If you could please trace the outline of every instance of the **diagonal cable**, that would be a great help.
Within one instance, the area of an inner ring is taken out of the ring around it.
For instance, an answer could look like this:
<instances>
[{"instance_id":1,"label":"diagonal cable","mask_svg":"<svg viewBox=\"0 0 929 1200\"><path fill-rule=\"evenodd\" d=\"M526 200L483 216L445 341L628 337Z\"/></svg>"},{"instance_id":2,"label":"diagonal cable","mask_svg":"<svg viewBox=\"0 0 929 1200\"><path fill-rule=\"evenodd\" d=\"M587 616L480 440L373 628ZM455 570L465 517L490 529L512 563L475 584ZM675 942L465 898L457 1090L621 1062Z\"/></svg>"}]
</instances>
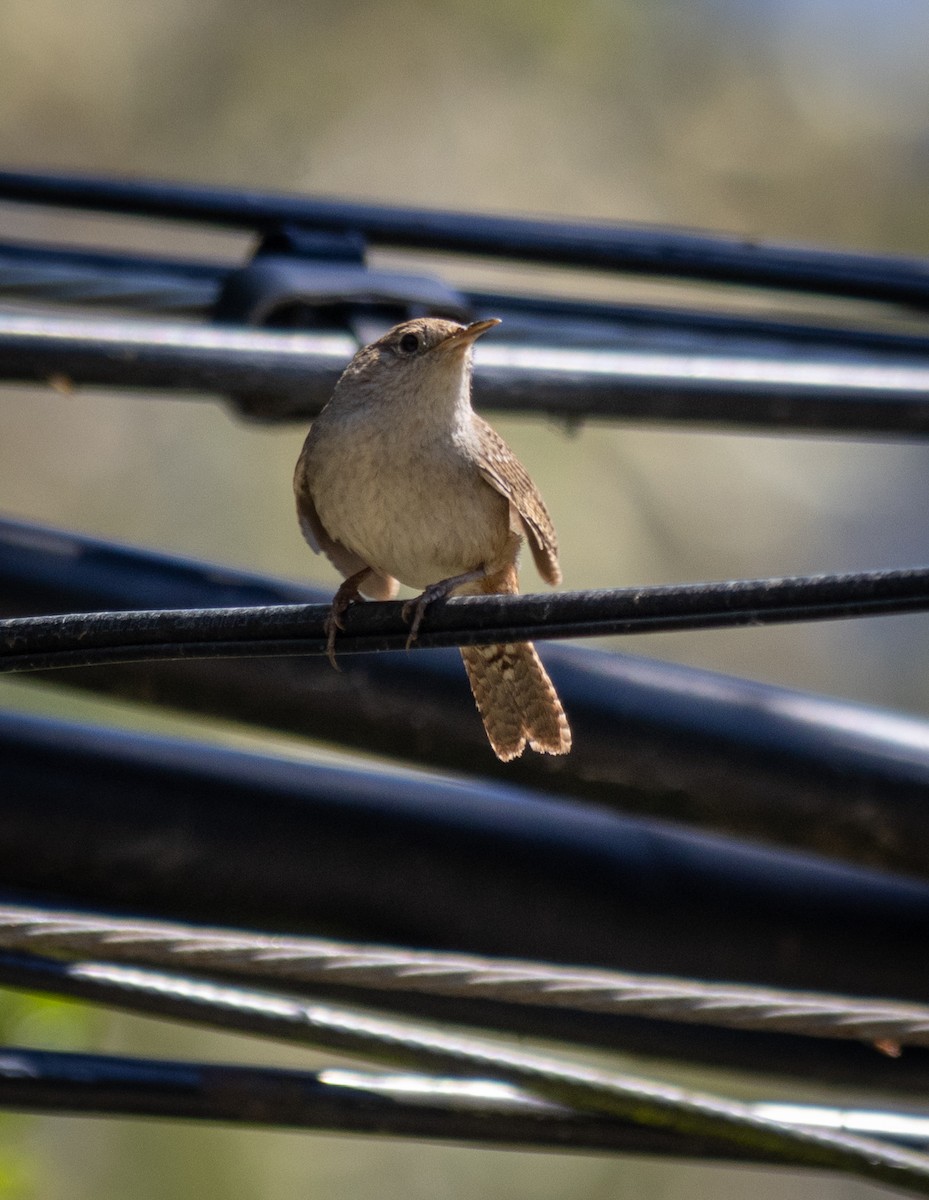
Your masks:
<instances>
[{"instance_id":1,"label":"diagonal cable","mask_svg":"<svg viewBox=\"0 0 929 1200\"><path fill-rule=\"evenodd\" d=\"M266 984L272 981L292 988L324 984L550 1007L795 1035L929 1047L929 1005L738 985L437 952L348 943L308 937L274 936L219 929L192 928L181 924L52 911L16 906L0 906L0 947L75 956L98 956L133 964L228 973Z\"/></svg>"}]
</instances>

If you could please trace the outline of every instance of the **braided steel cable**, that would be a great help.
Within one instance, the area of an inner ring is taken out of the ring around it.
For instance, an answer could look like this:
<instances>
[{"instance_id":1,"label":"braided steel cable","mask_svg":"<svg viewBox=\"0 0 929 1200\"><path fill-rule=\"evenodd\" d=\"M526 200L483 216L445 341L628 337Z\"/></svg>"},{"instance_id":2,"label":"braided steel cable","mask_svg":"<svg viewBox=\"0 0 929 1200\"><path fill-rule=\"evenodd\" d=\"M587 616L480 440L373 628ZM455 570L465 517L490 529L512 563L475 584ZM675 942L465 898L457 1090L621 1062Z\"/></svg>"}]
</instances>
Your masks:
<instances>
[{"instance_id":1,"label":"braided steel cable","mask_svg":"<svg viewBox=\"0 0 929 1200\"><path fill-rule=\"evenodd\" d=\"M415 644L420 648L689 629L714 628L913 612L929 610L929 567L847 574L516 596L460 597L431 607ZM0 621L0 673L159 659L275 656L326 653L329 605L285 605L272 607L144 611L13 618ZM347 614L337 644L339 654L408 648L409 630L401 615L401 602L356 604Z\"/></svg>"},{"instance_id":2,"label":"braided steel cable","mask_svg":"<svg viewBox=\"0 0 929 1200\"><path fill-rule=\"evenodd\" d=\"M893 1053L903 1046L929 1046L929 1005L727 984L446 953L347 943L309 937L273 936L218 929L200 929L178 924L0 905L0 944L3 948L106 958L139 965L229 973L254 981L298 987L326 984L439 996L496 1001L768 1032L872 1042Z\"/></svg>"},{"instance_id":3,"label":"braided steel cable","mask_svg":"<svg viewBox=\"0 0 929 1200\"><path fill-rule=\"evenodd\" d=\"M333 1051L390 1067L477 1077L507 1083L549 1103L659 1131L715 1142L719 1150L787 1165L841 1171L929 1196L929 1156L871 1139L817 1127L794 1125L768 1115L754 1106L569 1060L512 1049L508 1044L447 1032L443 1029L305 1001L277 993L259 992L196 978L98 962L80 962L61 967L58 977L39 961L32 971L27 958L13 971L0 971L7 985L82 997L118 1007Z\"/></svg>"}]
</instances>

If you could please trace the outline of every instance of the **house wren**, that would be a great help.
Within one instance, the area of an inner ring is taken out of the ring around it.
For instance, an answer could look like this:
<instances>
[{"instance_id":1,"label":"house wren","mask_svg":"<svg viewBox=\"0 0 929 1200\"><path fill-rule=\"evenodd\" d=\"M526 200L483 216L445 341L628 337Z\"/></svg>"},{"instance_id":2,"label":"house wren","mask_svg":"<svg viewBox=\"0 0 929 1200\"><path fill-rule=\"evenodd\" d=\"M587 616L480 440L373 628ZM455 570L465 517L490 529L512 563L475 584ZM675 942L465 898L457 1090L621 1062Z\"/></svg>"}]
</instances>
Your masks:
<instances>
[{"instance_id":1,"label":"house wren","mask_svg":"<svg viewBox=\"0 0 929 1200\"><path fill-rule=\"evenodd\" d=\"M331 400L312 425L297 464L294 481L298 515L303 534L315 553L323 552L345 578L334 599L328 623L328 650L333 663L336 634L345 610L361 596L390 600L401 582L422 592L403 608L414 640L428 604L453 594L517 593L517 558L523 538L528 540L539 573L552 586L560 582L556 535L544 503L530 477L501 438L471 408L472 343L499 321L486 319L466 326L430 317L401 323L375 342L359 350L339 380ZM571 733L558 696L531 643L461 647L471 687L493 750L505 762L521 754L527 744L536 751L557 755L570 751Z\"/></svg>"}]
</instances>

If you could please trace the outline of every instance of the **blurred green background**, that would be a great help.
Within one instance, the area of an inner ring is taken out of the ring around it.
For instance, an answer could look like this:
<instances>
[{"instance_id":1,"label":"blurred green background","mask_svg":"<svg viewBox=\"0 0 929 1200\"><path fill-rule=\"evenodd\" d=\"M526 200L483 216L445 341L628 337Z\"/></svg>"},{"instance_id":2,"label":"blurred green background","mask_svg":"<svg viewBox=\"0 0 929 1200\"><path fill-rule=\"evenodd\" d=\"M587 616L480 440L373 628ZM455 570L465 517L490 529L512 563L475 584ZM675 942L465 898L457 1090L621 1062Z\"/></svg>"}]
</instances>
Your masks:
<instances>
[{"instance_id":1,"label":"blurred green background","mask_svg":"<svg viewBox=\"0 0 929 1200\"><path fill-rule=\"evenodd\" d=\"M735 0L490 0L377 3L366 0L183 1L4 0L0 10L0 161L10 166L101 171L460 208L675 223L779 240L921 254L929 249L924 206L929 176L929 9L918 0L786 0L776 6ZM849 440L764 437L591 424L572 433L544 420L496 421L538 482L560 530L566 586L576 588L926 563L927 452L922 446ZM289 476L306 429L245 427L208 399L6 388L0 392L0 506L8 513L255 569L335 584L333 571L306 551L293 518ZM789 1196L801 1186L798 1175L573 1156L558 1157L128 1122L3 1118L0 1122L0 1196L21 1197L368 1195L418 1197L537 1196L622 1197ZM929 711L929 622L910 618L792 628L667 635L623 643L626 649L919 712ZM309 1056L53 1005L4 1000L0 1015L7 1041L147 1053L305 1062ZM236 237L0 207L0 235L147 247L206 255L242 254L248 243ZM42 711L152 726L152 717L20 681L3 682L0 702ZM865 1187L817 1176L801 1184L823 1197L865 1195ZM616 294L671 300L674 290L631 282ZM513 286L534 286L533 272L521 270ZM229 740L236 732L212 727L199 732Z\"/></svg>"}]
</instances>

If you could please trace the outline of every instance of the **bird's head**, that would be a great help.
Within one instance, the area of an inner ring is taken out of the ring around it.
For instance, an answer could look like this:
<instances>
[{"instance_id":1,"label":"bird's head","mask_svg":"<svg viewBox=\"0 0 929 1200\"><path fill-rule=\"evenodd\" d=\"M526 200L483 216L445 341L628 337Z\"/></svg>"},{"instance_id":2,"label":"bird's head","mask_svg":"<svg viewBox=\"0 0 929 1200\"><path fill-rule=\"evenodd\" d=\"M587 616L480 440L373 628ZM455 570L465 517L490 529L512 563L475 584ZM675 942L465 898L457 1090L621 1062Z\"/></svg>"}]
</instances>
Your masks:
<instances>
[{"instance_id":1,"label":"bird's head","mask_svg":"<svg viewBox=\"0 0 929 1200\"><path fill-rule=\"evenodd\" d=\"M463 325L439 318L418 318L397 325L376 341L358 351L342 376L335 395L341 398L350 392L351 398L383 403L395 401L441 405L443 400L455 401L469 396L472 347L476 339L501 322L494 318Z\"/></svg>"}]
</instances>

